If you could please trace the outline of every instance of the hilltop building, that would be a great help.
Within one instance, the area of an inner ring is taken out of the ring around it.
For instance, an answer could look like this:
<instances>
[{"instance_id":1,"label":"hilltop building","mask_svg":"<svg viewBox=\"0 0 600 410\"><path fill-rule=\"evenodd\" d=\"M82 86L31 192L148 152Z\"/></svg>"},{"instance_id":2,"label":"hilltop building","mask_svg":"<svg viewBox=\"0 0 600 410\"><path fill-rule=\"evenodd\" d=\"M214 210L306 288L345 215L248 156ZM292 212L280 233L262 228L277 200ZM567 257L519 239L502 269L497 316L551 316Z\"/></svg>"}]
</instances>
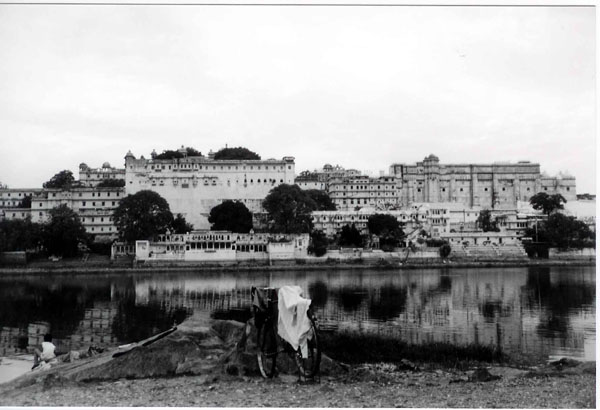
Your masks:
<instances>
[{"instance_id":1,"label":"hilltop building","mask_svg":"<svg viewBox=\"0 0 600 410\"><path fill-rule=\"evenodd\" d=\"M562 194L568 201L576 199L576 182L574 176L562 175L551 177L541 174L539 164L523 161L516 163L470 164L441 164L438 157L432 154L414 165L396 164L390 165L390 174L396 177L398 182L399 200L403 205L415 202L458 202L470 207L477 206L496 209L515 208L518 201L527 201L538 192L557 193Z\"/></svg>"},{"instance_id":2,"label":"hilltop building","mask_svg":"<svg viewBox=\"0 0 600 410\"><path fill-rule=\"evenodd\" d=\"M216 160L203 156L186 156L182 158L166 159L146 159L142 156L138 159L129 151L125 158L125 166L126 194L133 194L142 190L151 190L156 192L168 201L173 214L182 214L188 222L192 223L196 229L209 229L208 216L211 209L225 200L238 200L244 203L251 212L256 213L264 212L262 202L271 189L281 184L293 184L295 173L294 157L287 156L280 160L273 159L261 160Z\"/></svg>"},{"instance_id":3,"label":"hilltop building","mask_svg":"<svg viewBox=\"0 0 600 410\"><path fill-rule=\"evenodd\" d=\"M316 170L311 172L309 171L303 171L295 178L294 183L303 189L311 189L328 190L330 180L335 179L354 177L361 175L359 171L355 169L345 169L339 165L333 166L330 164L325 164L320 171Z\"/></svg>"},{"instance_id":4,"label":"hilltop building","mask_svg":"<svg viewBox=\"0 0 600 410\"><path fill-rule=\"evenodd\" d=\"M396 177L390 176L383 176L375 178L364 175L359 175L330 179L328 185L328 192L333 202L336 206L338 210L352 210L356 208L364 207L374 209L393 209L399 206L398 194Z\"/></svg>"},{"instance_id":5,"label":"hilltop building","mask_svg":"<svg viewBox=\"0 0 600 410\"><path fill-rule=\"evenodd\" d=\"M86 186L96 186L100 183L106 180L125 180L125 168L119 168L111 167L109 162L105 162L101 168L91 168L85 163L81 163L79 166L79 183Z\"/></svg>"}]
</instances>

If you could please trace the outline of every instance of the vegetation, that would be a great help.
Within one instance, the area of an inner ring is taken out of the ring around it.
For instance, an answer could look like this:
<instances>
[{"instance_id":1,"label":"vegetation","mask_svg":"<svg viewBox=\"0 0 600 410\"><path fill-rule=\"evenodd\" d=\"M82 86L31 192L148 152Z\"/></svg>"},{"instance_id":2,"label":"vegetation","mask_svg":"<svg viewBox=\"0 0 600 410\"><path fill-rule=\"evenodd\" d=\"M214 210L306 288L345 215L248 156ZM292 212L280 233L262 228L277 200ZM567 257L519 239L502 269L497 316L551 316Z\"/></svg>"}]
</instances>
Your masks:
<instances>
[{"instance_id":1,"label":"vegetation","mask_svg":"<svg viewBox=\"0 0 600 410\"><path fill-rule=\"evenodd\" d=\"M75 179L71 171L67 170L63 170L56 174L48 181L43 184L43 188L68 189L74 184Z\"/></svg>"},{"instance_id":2,"label":"vegetation","mask_svg":"<svg viewBox=\"0 0 600 410\"><path fill-rule=\"evenodd\" d=\"M378 236L381 249L386 250L391 250L399 245L401 239L405 236L399 221L392 215L386 214L374 214L369 217L367 225L370 233Z\"/></svg>"},{"instance_id":3,"label":"vegetation","mask_svg":"<svg viewBox=\"0 0 600 410\"><path fill-rule=\"evenodd\" d=\"M190 157L197 156L202 156L201 152L191 147L185 147L186 153L185 155L178 150L163 150L163 152L155 156L154 159L163 160L183 158L185 156Z\"/></svg>"},{"instance_id":4,"label":"vegetation","mask_svg":"<svg viewBox=\"0 0 600 410\"><path fill-rule=\"evenodd\" d=\"M83 226L77 214L70 208L64 204L49 210L50 221L42 227L42 240L45 248L49 254L54 255L68 257L77 255L79 248L79 244L86 244L90 239Z\"/></svg>"},{"instance_id":5,"label":"vegetation","mask_svg":"<svg viewBox=\"0 0 600 410\"><path fill-rule=\"evenodd\" d=\"M225 230L237 233L247 233L253 228L252 214L242 202L227 200L222 203L212 208L208 220L211 224L211 230Z\"/></svg>"},{"instance_id":6,"label":"vegetation","mask_svg":"<svg viewBox=\"0 0 600 410\"><path fill-rule=\"evenodd\" d=\"M19 208L31 208L32 198L32 196L31 195L27 195L19 202L18 207Z\"/></svg>"},{"instance_id":7,"label":"vegetation","mask_svg":"<svg viewBox=\"0 0 600 410\"><path fill-rule=\"evenodd\" d=\"M123 179L105 179L96 186L101 187L124 187L125 185L125 180Z\"/></svg>"},{"instance_id":8,"label":"vegetation","mask_svg":"<svg viewBox=\"0 0 600 410\"><path fill-rule=\"evenodd\" d=\"M450 255L451 251L451 246L447 243L445 243L441 245L439 249L440 257L445 259L446 258Z\"/></svg>"},{"instance_id":9,"label":"vegetation","mask_svg":"<svg viewBox=\"0 0 600 410\"><path fill-rule=\"evenodd\" d=\"M353 223L352 225L346 225L342 228L339 239L339 246L345 246L362 247L363 239L360 233Z\"/></svg>"},{"instance_id":10,"label":"vegetation","mask_svg":"<svg viewBox=\"0 0 600 410\"><path fill-rule=\"evenodd\" d=\"M320 211L328 211L337 209L335 205L326 191L314 189L309 190L305 190L305 192L316 204L316 208L313 210Z\"/></svg>"},{"instance_id":11,"label":"vegetation","mask_svg":"<svg viewBox=\"0 0 600 410\"><path fill-rule=\"evenodd\" d=\"M360 334L346 331L333 333L321 332L321 339L323 352L335 360L347 363L376 363L385 362L398 363L403 359L420 363L436 363L453 367L466 362L505 362L507 358L499 347L494 345L487 346L476 344L471 344L463 346L455 345L450 343L432 342L420 344L410 344L395 337L378 335Z\"/></svg>"},{"instance_id":12,"label":"vegetation","mask_svg":"<svg viewBox=\"0 0 600 410\"><path fill-rule=\"evenodd\" d=\"M0 221L0 252L11 251L25 251L35 249L41 245L42 239L42 226L36 223L32 223L30 218L22 220L4 220Z\"/></svg>"},{"instance_id":13,"label":"vegetation","mask_svg":"<svg viewBox=\"0 0 600 410\"><path fill-rule=\"evenodd\" d=\"M191 232L194 228L192 224L188 223L181 213L179 213L173 220L172 224L171 225L171 231L176 234L183 234Z\"/></svg>"},{"instance_id":14,"label":"vegetation","mask_svg":"<svg viewBox=\"0 0 600 410\"><path fill-rule=\"evenodd\" d=\"M525 231L525 236L531 237L538 242L545 242L550 247L567 248L571 247L578 248L595 246L595 235L584 222L578 220L574 217L565 215L561 213L554 213L549 216L547 220L538 224L537 231L535 227L529 228Z\"/></svg>"},{"instance_id":15,"label":"vegetation","mask_svg":"<svg viewBox=\"0 0 600 410\"><path fill-rule=\"evenodd\" d=\"M322 256L326 254L327 250L328 241L324 232L320 230L314 230L310 235L310 244L308 248L308 253L313 254L318 257Z\"/></svg>"},{"instance_id":16,"label":"vegetation","mask_svg":"<svg viewBox=\"0 0 600 410\"><path fill-rule=\"evenodd\" d=\"M173 218L168 202L157 193L149 190L142 190L133 195L129 195L121 200L113 215L115 225L117 228L120 238L128 242L133 242L137 240L154 238L159 234L163 234L172 226Z\"/></svg>"},{"instance_id":17,"label":"vegetation","mask_svg":"<svg viewBox=\"0 0 600 410\"><path fill-rule=\"evenodd\" d=\"M224 148L215 153L214 159L217 160L260 160L261 158L258 154L243 147L237 147L235 148Z\"/></svg>"},{"instance_id":18,"label":"vegetation","mask_svg":"<svg viewBox=\"0 0 600 410\"><path fill-rule=\"evenodd\" d=\"M304 191L296 185L281 184L271 190L263 202L263 206L267 211L269 215L269 229L271 232L292 233L307 233L311 232L313 226L311 213L317 206L314 200Z\"/></svg>"},{"instance_id":19,"label":"vegetation","mask_svg":"<svg viewBox=\"0 0 600 410\"><path fill-rule=\"evenodd\" d=\"M556 210L565 209L563 204L567 202L565 198L562 195L558 194L549 195L545 192L541 192L536 194L530 198L530 203L535 210L541 210L547 215L549 215Z\"/></svg>"},{"instance_id":20,"label":"vegetation","mask_svg":"<svg viewBox=\"0 0 600 410\"><path fill-rule=\"evenodd\" d=\"M497 221L493 218L492 220L491 211L487 209L481 211L479 216L477 220L477 226L485 232L499 232L500 230L497 225Z\"/></svg>"}]
</instances>

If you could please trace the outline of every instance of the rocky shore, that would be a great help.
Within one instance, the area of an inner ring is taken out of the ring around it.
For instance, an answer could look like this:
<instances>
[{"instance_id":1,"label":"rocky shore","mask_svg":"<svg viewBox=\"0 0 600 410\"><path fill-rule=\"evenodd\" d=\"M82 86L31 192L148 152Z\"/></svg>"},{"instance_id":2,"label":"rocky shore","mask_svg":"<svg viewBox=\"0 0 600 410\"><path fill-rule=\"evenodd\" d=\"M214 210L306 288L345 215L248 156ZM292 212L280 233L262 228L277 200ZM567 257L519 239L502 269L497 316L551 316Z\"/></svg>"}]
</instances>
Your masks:
<instances>
[{"instance_id":1,"label":"rocky shore","mask_svg":"<svg viewBox=\"0 0 600 410\"><path fill-rule=\"evenodd\" d=\"M180 324L175 332L147 346L135 346L125 354L114 356L115 352L123 352L117 348L83 359L75 360L74 355L48 370L28 373L0 386L0 406L109 406L246 407L495 407L510 408L592 408L596 406L595 363L582 363L569 360L523 368L499 366L481 366L460 370L429 367L425 364L417 368L397 363L366 364L350 366L323 357L320 379L305 382L298 378L290 361L279 360L280 375L269 381L259 377L256 365L253 328L250 324L193 317Z\"/></svg>"}]
</instances>

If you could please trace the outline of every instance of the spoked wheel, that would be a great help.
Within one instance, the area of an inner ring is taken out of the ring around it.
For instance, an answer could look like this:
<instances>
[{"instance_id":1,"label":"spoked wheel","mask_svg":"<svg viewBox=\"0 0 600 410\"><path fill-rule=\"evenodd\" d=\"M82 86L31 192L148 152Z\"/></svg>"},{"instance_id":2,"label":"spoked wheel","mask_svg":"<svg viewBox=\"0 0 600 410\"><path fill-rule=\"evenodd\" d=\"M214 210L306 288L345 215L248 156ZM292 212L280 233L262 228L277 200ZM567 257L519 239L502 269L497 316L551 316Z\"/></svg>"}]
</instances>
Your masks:
<instances>
[{"instance_id":1,"label":"spoked wheel","mask_svg":"<svg viewBox=\"0 0 600 410\"><path fill-rule=\"evenodd\" d=\"M313 318L310 318L311 326L308 334L307 345L307 350L306 355L302 355L301 348L296 352L295 357L296 364L299 370L301 375L307 378L313 378L318 374L321 360L321 353L316 324Z\"/></svg>"},{"instance_id":2,"label":"spoked wheel","mask_svg":"<svg viewBox=\"0 0 600 410\"><path fill-rule=\"evenodd\" d=\"M276 369L277 347L277 337L275 331L275 329L267 324L263 324L258 331L258 338L257 343L258 351L257 356L259 369L261 374L264 378L271 378L275 375Z\"/></svg>"}]
</instances>

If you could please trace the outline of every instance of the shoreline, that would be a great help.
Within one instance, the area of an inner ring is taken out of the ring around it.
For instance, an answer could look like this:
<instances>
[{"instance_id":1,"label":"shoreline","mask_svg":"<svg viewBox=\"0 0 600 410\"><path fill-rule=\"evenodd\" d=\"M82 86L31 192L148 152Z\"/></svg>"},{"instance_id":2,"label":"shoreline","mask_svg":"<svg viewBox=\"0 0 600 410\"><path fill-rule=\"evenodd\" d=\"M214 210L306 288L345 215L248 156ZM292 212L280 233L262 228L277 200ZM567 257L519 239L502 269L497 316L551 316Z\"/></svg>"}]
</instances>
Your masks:
<instances>
[{"instance_id":1,"label":"shoreline","mask_svg":"<svg viewBox=\"0 0 600 410\"><path fill-rule=\"evenodd\" d=\"M130 263L114 263L110 261L103 263L96 262L92 264L78 261L55 262L51 264L45 262L39 265L34 262L29 266L10 266L0 267L0 276L30 275L41 274L56 274L129 273L184 272L238 272L271 271L346 270L367 269L387 271L392 270L437 269L476 268L495 268L581 266L596 266L595 260L584 259L560 260L536 259L538 260L514 260L450 261L446 263L425 261L418 263L403 263L396 261L386 263L365 261L350 263L332 263L328 262L312 263L297 263L293 260L272 265L256 264L244 264L236 265L228 264L188 262L147 264L134 266Z\"/></svg>"}]
</instances>

